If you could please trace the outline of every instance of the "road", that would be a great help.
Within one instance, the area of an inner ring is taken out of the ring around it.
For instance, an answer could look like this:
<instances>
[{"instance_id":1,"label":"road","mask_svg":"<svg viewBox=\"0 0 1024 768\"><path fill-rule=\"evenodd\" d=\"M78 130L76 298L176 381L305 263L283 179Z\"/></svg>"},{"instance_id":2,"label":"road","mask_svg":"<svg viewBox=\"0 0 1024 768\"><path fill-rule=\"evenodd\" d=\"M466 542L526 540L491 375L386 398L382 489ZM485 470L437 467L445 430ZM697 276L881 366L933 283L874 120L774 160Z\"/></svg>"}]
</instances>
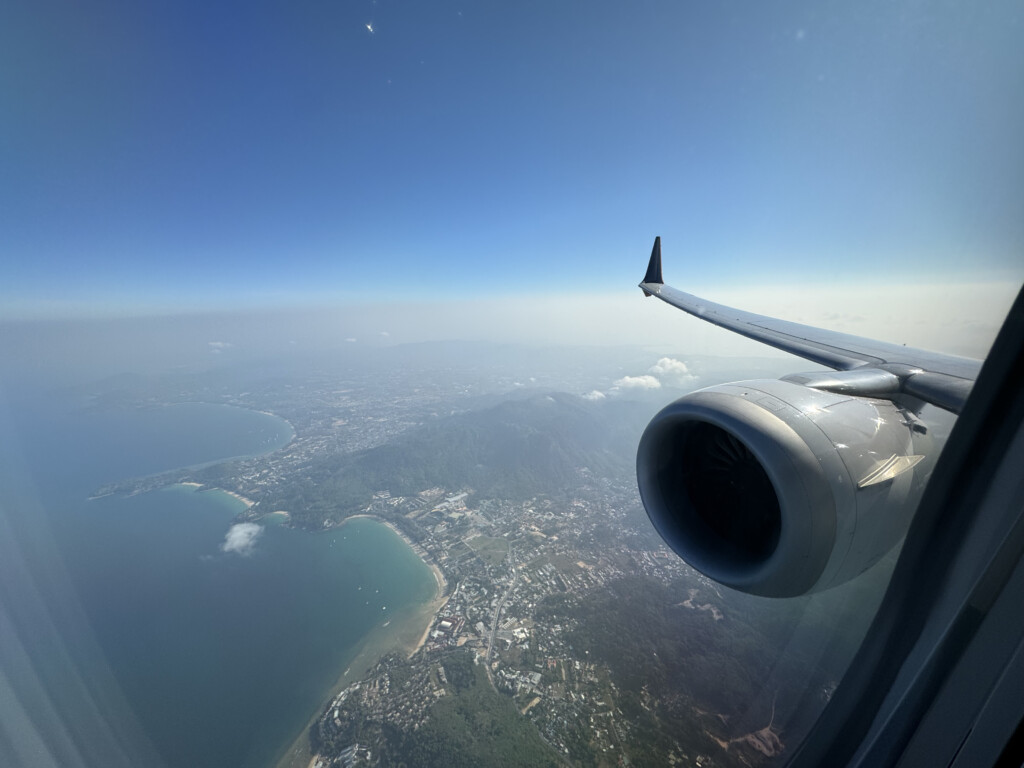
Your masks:
<instances>
[{"instance_id":1,"label":"road","mask_svg":"<svg viewBox=\"0 0 1024 768\"><path fill-rule=\"evenodd\" d=\"M515 559L514 550L510 548L508 555L513 574L513 578L495 608L492 618L491 627L485 657L485 670L493 687L494 683L490 666L493 646L501 613L511 592L517 583L518 575L518 571L515 564Z\"/></svg>"}]
</instances>

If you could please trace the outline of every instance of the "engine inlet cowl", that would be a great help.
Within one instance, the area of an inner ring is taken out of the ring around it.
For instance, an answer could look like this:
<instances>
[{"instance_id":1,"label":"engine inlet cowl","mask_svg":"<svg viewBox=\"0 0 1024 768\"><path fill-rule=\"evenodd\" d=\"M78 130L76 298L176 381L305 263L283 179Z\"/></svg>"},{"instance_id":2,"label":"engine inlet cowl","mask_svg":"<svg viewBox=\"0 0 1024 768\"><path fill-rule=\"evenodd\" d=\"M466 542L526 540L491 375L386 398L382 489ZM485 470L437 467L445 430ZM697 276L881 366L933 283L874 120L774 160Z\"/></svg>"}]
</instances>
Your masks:
<instances>
[{"instance_id":1,"label":"engine inlet cowl","mask_svg":"<svg viewBox=\"0 0 1024 768\"><path fill-rule=\"evenodd\" d=\"M638 449L637 468L639 490L651 521L672 549L696 569L725 585L754 594L785 597L823 589L854 577L878 559L898 541L909 518L906 510L916 463L923 457L910 455L910 432L892 403L812 390L791 382L768 380L725 385L692 393L663 409L646 428Z\"/></svg>"}]
</instances>

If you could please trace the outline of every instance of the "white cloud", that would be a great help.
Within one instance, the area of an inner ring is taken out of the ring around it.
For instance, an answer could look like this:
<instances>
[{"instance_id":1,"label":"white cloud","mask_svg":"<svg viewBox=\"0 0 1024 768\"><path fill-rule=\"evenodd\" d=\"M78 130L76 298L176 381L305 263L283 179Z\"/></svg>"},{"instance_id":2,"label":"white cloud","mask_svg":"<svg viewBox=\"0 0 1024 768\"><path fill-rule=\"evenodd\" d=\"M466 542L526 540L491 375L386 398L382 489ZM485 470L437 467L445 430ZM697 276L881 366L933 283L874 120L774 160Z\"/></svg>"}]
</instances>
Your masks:
<instances>
[{"instance_id":1,"label":"white cloud","mask_svg":"<svg viewBox=\"0 0 1024 768\"><path fill-rule=\"evenodd\" d=\"M350 343L354 343L358 340L357 339L353 337L345 338L345 342Z\"/></svg>"},{"instance_id":2,"label":"white cloud","mask_svg":"<svg viewBox=\"0 0 1024 768\"><path fill-rule=\"evenodd\" d=\"M648 369L648 373L635 376L628 375L614 381L611 388L605 393L598 390L594 390L582 396L586 400L596 401L610 395L614 396L624 390L657 390L663 386L676 387L682 387L690 385L697 380L696 376L690 373L686 364L678 359L663 357Z\"/></svg>"},{"instance_id":3,"label":"white cloud","mask_svg":"<svg viewBox=\"0 0 1024 768\"><path fill-rule=\"evenodd\" d=\"M254 550L257 540L263 531L263 527L255 523L241 523L231 526L219 548L226 553L236 553L243 556L250 555Z\"/></svg>"},{"instance_id":4,"label":"white cloud","mask_svg":"<svg viewBox=\"0 0 1024 768\"><path fill-rule=\"evenodd\" d=\"M625 376L612 383L614 387L625 389L656 389L661 387L661 382L655 377L651 375L643 375L639 376Z\"/></svg>"},{"instance_id":5,"label":"white cloud","mask_svg":"<svg viewBox=\"0 0 1024 768\"><path fill-rule=\"evenodd\" d=\"M669 386L685 386L694 383L697 377L690 373L685 363L672 358L664 357L657 361L657 363L649 369L649 373L653 374L659 377L663 383Z\"/></svg>"},{"instance_id":6,"label":"white cloud","mask_svg":"<svg viewBox=\"0 0 1024 768\"><path fill-rule=\"evenodd\" d=\"M213 354L221 354L225 350L233 346L230 342L218 341L209 341L208 343L209 351Z\"/></svg>"}]
</instances>

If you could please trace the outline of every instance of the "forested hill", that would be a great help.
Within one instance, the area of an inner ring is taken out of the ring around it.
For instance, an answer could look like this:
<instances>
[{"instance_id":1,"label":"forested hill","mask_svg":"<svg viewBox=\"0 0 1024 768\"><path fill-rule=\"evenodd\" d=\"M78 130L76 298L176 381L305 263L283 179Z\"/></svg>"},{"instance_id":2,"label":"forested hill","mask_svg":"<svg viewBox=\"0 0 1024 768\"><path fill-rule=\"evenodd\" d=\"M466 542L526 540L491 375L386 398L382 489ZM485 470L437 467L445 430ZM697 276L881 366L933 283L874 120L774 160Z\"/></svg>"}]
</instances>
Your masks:
<instances>
[{"instance_id":1,"label":"forested hill","mask_svg":"<svg viewBox=\"0 0 1024 768\"><path fill-rule=\"evenodd\" d=\"M412 495L427 488L440 487L451 490L470 487L482 498L525 499L535 495L567 493L588 476L621 477L632 475L636 444L652 410L649 404L620 400L588 401L568 394L552 393L511 400L487 409L445 417L410 430L380 446L350 455L326 457L311 465L304 477L295 479L261 506L290 510L294 524L306 527L321 526L323 520L340 519L366 507L375 492L387 490L393 495Z\"/></svg>"}]
</instances>

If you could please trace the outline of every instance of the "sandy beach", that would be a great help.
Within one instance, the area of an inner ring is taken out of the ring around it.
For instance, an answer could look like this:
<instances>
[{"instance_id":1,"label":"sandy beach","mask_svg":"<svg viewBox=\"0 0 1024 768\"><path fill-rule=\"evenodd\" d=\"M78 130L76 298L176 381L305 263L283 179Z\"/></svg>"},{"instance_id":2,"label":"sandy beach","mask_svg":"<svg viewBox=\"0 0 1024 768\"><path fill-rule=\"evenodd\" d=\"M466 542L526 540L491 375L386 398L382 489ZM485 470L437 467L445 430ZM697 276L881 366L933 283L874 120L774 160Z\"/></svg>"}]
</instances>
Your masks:
<instances>
[{"instance_id":1,"label":"sandy beach","mask_svg":"<svg viewBox=\"0 0 1024 768\"><path fill-rule=\"evenodd\" d=\"M222 489L217 489L237 499L246 505L247 508L251 508L256 503L251 500L235 492Z\"/></svg>"},{"instance_id":2,"label":"sandy beach","mask_svg":"<svg viewBox=\"0 0 1024 768\"><path fill-rule=\"evenodd\" d=\"M447 581L439 567L433 561L423 548L414 542L398 528L390 522L373 515L360 515L357 517L368 517L376 520L386 526L407 543L433 572L437 584L438 596L444 595L447 590Z\"/></svg>"},{"instance_id":3,"label":"sandy beach","mask_svg":"<svg viewBox=\"0 0 1024 768\"><path fill-rule=\"evenodd\" d=\"M444 596L436 599L429 604L430 621L427 621L422 633L417 641L414 645L405 647L407 658L410 659L419 651L426 642L429 637L430 630L438 613L448 601L448 596Z\"/></svg>"},{"instance_id":4,"label":"sandy beach","mask_svg":"<svg viewBox=\"0 0 1024 768\"><path fill-rule=\"evenodd\" d=\"M276 768L311 768L316 756L309 751L308 731L320 715L323 707L343 689L364 677L385 654L392 652L400 652L410 659L420 649L429 637L429 631L439 611L447 602L447 582L441 570L423 550L392 524L374 515L360 514L346 518L342 525L350 519L369 518L385 525L406 542L431 570L434 575L436 587L433 599L417 608L406 617L393 619L375 629L366 637L352 661L335 682L321 704L284 755L276 764Z\"/></svg>"},{"instance_id":5,"label":"sandy beach","mask_svg":"<svg viewBox=\"0 0 1024 768\"><path fill-rule=\"evenodd\" d=\"M206 486L200 483L191 481L185 481L173 484L176 486L190 488L196 491L209 492L219 492L225 494L234 498L245 504L247 509L254 506L255 502L247 498L236 492L213 486ZM284 511L282 514L288 515Z\"/></svg>"},{"instance_id":6,"label":"sandy beach","mask_svg":"<svg viewBox=\"0 0 1024 768\"><path fill-rule=\"evenodd\" d=\"M174 484L168 487L178 487L189 488L197 492L218 492L232 497L243 503L247 509L252 508L256 503L236 492L213 486L207 486L201 483L190 481L183 481ZM288 513L283 511L279 514L288 515Z\"/></svg>"}]
</instances>

